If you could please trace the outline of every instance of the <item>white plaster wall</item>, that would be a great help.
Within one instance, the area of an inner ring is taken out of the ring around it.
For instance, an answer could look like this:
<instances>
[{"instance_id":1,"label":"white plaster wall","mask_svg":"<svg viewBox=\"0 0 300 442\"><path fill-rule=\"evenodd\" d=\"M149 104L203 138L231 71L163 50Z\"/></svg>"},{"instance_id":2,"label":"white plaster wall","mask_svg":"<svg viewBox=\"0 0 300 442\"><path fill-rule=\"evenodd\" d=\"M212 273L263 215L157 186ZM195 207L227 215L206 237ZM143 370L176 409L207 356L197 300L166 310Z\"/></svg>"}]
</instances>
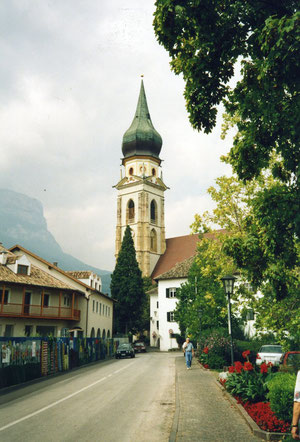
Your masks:
<instances>
[{"instance_id":1,"label":"white plaster wall","mask_svg":"<svg viewBox=\"0 0 300 442\"><path fill-rule=\"evenodd\" d=\"M6 325L13 325L13 337L25 337L25 325L32 326L32 337L36 336L36 326L47 326L54 327L54 336L58 338L61 334L61 328L70 328L70 324L66 321L60 321L46 320L26 318L27 319L17 318L2 318L0 321L0 336L4 336Z\"/></svg>"},{"instance_id":2,"label":"white plaster wall","mask_svg":"<svg viewBox=\"0 0 300 442\"><path fill-rule=\"evenodd\" d=\"M157 321L159 321L159 307L157 307L158 297L157 293L150 296L150 346L157 347L158 345L159 334L159 330L157 327ZM153 336L153 333L155 333L156 337Z\"/></svg>"},{"instance_id":3,"label":"white plaster wall","mask_svg":"<svg viewBox=\"0 0 300 442\"><path fill-rule=\"evenodd\" d=\"M186 277L181 279L163 280L158 280L158 291L159 313L159 324L160 346L160 351L167 351L173 348L179 348L175 338L170 338L169 330L172 329L174 333L180 333L179 325L175 322L167 322L167 312L171 312L175 310L177 302L177 298L166 298L166 288L178 288L187 281Z\"/></svg>"},{"instance_id":4,"label":"white plaster wall","mask_svg":"<svg viewBox=\"0 0 300 442\"><path fill-rule=\"evenodd\" d=\"M93 327L95 331L95 336L96 338L98 329L100 329L100 338L103 334L103 330L105 330L105 336L107 337L108 330L112 338L112 328L113 306L113 302L108 300L107 301L100 295L94 293L90 295L89 303L88 326L88 331L87 336L91 336L91 331ZM95 308L93 312L93 301L95 301ZM96 307L98 302L98 313ZM101 304L101 313L100 310L100 302Z\"/></svg>"}]
</instances>

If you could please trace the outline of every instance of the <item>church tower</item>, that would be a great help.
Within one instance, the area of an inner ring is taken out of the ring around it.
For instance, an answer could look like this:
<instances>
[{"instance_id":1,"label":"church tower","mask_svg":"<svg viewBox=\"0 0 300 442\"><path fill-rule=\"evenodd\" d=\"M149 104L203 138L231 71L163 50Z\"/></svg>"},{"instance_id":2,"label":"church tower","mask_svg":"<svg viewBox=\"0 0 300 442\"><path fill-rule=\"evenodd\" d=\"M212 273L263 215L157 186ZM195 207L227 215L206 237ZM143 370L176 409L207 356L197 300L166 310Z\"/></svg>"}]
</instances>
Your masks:
<instances>
[{"instance_id":1,"label":"church tower","mask_svg":"<svg viewBox=\"0 0 300 442\"><path fill-rule=\"evenodd\" d=\"M164 212L164 192L167 188L162 179L160 153L162 145L162 138L153 126L149 112L144 87L142 79L136 112L131 125L123 136L122 149L123 156L122 163L121 179L115 187L118 191L117 206L116 249L116 258L120 250L123 236L127 224L131 229L136 251L137 260L144 276L150 276L159 258L166 250Z\"/></svg>"}]
</instances>

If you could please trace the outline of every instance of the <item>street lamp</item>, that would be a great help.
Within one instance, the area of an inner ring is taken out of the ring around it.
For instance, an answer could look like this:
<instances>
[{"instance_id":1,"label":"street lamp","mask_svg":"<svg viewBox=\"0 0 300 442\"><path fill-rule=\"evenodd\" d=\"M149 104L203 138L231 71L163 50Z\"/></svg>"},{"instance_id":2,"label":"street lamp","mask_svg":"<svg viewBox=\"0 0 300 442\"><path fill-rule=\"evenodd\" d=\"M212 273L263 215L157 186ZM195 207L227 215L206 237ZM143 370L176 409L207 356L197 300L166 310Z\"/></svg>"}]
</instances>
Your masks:
<instances>
[{"instance_id":1,"label":"street lamp","mask_svg":"<svg viewBox=\"0 0 300 442\"><path fill-rule=\"evenodd\" d=\"M222 278L221 279L223 283L224 289L228 299L228 328L230 337L231 349L231 365L233 365L234 361L233 346L232 331L231 310L231 304L230 297L233 293L234 281L237 279L233 276L231 275L227 275Z\"/></svg>"}]
</instances>

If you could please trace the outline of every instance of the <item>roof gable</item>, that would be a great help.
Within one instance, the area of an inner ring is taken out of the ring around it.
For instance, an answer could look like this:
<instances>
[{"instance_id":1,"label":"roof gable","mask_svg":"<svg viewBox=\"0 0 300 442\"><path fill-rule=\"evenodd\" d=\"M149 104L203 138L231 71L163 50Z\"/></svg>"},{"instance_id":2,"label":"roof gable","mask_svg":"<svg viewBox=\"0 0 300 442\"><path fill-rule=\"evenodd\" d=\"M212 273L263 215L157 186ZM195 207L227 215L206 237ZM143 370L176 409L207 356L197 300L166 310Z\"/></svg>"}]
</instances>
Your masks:
<instances>
[{"instance_id":1,"label":"roof gable","mask_svg":"<svg viewBox=\"0 0 300 442\"><path fill-rule=\"evenodd\" d=\"M159 276L168 272L177 264L182 262L191 257L194 257L197 251L197 244L201 241L198 234L193 234L166 239L166 249L165 254L161 255L151 275L152 279L157 279ZM217 233L223 233L227 232L223 229L203 234L203 238L210 239L214 239Z\"/></svg>"}]
</instances>

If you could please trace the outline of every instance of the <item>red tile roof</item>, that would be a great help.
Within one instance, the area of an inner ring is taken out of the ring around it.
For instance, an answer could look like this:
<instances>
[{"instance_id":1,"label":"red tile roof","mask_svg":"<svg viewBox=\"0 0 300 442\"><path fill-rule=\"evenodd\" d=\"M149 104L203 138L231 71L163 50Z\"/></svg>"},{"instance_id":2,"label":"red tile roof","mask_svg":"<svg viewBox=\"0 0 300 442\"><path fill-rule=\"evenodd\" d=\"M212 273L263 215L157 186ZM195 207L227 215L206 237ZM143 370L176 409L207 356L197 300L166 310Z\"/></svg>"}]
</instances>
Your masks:
<instances>
[{"instance_id":1,"label":"red tile roof","mask_svg":"<svg viewBox=\"0 0 300 442\"><path fill-rule=\"evenodd\" d=\"M197 244L200 240L198 234L192 234L190 235L182 236L166 239L166 250L164 254L160 257L151 275L152 279L156 278L160 275L172 269L176 264L181 262L195 255L197 250ZM213 239L215 237L215 233L225 232L225 230L221 229L213 232L203 234L203 237L209 239L209 238Z\"/></svg>"}]
</instances>

